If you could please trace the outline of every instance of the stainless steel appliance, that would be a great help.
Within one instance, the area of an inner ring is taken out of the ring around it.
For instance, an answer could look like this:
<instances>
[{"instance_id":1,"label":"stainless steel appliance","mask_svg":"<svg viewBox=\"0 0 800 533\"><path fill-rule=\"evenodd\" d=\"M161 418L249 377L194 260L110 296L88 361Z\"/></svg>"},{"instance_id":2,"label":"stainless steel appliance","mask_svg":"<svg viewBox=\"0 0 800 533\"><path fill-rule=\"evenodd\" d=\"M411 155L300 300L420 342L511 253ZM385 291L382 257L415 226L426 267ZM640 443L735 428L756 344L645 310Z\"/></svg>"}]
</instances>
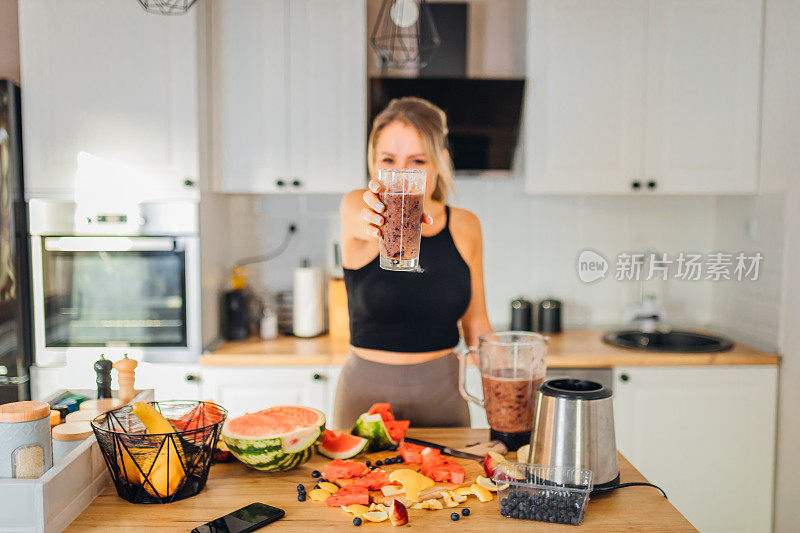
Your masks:
<instances>
[{"instance_id":1,"label":"stainless steel appliance","mask_svg":"<svg viewBox=\"0 0 800 533\"><path fill-rule=\"evenodd\" d=\"M28 261L27 216L23 185L20 88L8 80L0 80L0 404L30 399L28 370L32 360L32 342L30 302L30 270Z\"/></svg>"},{"instance_id":2,"label":"stainless steel appliance","mask_svg":"<svg viewBox=\"0 0 800 533\"><path fill-rule=\"evenodd\" d=\"M617 485L619 481L619 472L615 437L611 390L596 382L576 379L555 379L544 382L539 389L534 427L531 437L531 463L549 466L561 466L591 469L594 473L595 487L600 489Z\"/></svg>"},{"instance_id":3,"label":"stainless steel appliance","mask_svg":"<svg viewBox=\"0 0 800 533\"><path fill-rule=\"evenodd\" d=\"M29 203L30 215L35 359L38 366L65 364L72 353L84 356L103 354L114 361L124 354L149 362L182 362L198 360L201 351L198 213L197 203L184 201L148 201L115 208L90 207L70 202L31 198Z\"/></svg>"}]
</instances>

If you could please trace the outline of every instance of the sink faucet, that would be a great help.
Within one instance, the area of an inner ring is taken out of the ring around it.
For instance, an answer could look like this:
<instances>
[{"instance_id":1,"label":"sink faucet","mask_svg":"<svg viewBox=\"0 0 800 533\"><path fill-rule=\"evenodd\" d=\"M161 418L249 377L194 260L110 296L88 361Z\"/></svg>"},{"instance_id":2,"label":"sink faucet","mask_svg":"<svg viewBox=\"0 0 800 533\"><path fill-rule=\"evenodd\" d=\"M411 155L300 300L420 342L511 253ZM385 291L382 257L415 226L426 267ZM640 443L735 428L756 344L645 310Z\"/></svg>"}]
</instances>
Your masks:
<instances>
[{"instance_id":1,"label":"sink faucet","mask_svg":"<svg viewBox=\"0 0 800 533\"><path fill-rule=\"evenodd\" d=\"M634 256L633 260L639 262L637 282L637 301L623 311L623 317L626 322L631 323L644 333L651 333L660 329L665 318L665 310L659 303L655 294L645 294L645 289L644 285L645 277L644 267L649 259L654 266L661 266L656 257L656 250L648 249L639 257Z\"/></svg>"}]
</instances>

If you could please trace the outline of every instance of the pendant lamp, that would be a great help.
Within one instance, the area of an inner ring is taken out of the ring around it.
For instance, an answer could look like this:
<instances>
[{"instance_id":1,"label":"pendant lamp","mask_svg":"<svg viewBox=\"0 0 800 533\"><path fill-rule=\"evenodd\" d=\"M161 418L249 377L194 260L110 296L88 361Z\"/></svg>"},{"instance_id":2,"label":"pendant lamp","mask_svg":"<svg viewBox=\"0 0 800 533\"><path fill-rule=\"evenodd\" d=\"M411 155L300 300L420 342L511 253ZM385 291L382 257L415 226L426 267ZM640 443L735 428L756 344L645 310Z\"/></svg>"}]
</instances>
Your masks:
<instances>
[{"instance_id":1,"label":"pendant lamp","mask_svg":"<svg viewBox=\"0 0 800 533\"><path fill-rule=\"evenodd\" d=\"M381 59L384 68L393 68L414 65L420 67L426 66L433 52L441 42L430 9L425 0L383 0L370 40L372 47Z\"/></svg>"}]
</instances>

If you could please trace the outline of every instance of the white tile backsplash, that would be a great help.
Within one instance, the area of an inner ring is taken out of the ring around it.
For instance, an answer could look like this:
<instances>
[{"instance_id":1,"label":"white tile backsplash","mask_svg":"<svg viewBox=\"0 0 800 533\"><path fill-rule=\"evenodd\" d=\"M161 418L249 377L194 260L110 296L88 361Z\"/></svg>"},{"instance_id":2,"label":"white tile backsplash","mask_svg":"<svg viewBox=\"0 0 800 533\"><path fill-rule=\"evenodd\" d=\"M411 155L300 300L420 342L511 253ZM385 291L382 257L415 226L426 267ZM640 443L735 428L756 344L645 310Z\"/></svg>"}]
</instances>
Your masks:
<instances>
[{"instance_id":1,"label":"white tile backsplash","mask_svg":"<svg viewBox=\"0 0 800 533\"><path fill-rule=\"evenodd\" d=\"M481 220L484 243L484 276L490 321L501 327L509 323L509 301L521 295L534 300L554 296L563 300L565 324L575 326L599 326L622 323L622 311L635 300L636 283L614 281L614 258L621 251L639 251L650 248L671 254L686 250L712 251L714 241L714 197L671 197L653 196L593 197L533 196L524 194L521 179L501 179L459 178L456 183L458 194L450 203L473 211ZM252 284L273 291L291 288L293 268L304 258L319 266L330 266L331 241L338 236L339 195L294 195L248 196L229 196L231 260L264 253L278 246L288 225L293 222L299 229L286 252L279 258L250 268ZM704 325L711 321L711 288L708 282L686 282L670 280L666 282L648 282L648 291L663 294L670 321L677 324ZM577 277L576 260L580 251L588 247L601 252L612 263L606 279L590 285L583 284Z\"/></svg>"}]
</instances>

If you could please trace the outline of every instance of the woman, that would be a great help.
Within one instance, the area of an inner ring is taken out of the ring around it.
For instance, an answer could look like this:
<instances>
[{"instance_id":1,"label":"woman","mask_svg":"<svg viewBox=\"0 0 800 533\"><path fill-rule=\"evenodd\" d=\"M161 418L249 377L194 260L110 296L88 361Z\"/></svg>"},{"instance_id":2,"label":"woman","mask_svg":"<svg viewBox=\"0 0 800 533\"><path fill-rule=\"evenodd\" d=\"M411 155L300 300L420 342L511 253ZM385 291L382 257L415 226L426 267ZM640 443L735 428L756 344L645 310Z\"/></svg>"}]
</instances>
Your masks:
<instances>
[{"instance_id":1,"label":"woman","mask_svg":"<svg viewBox=\"0 0 800 533\"><path fill-rule=\"evenodd\" d=\"M467 346L476 345L479 336L491 330L485 307L482 265L482 245L480 225L476 216L468 211L447 206L447 198L453 187L453 166L446 146L447 126L444 111L420 98L406 97L394 100L375 118L368 143L369 189L349 192L342 200L343 262L350 317L351 351L340 376L335 403L334 428L349 428L374 402L390 402L397 418L410 420L413 426L469 426L468 406L458 393L458 360L453 351L459 341L459 321ZM379 267L378 255L384 206L380 200L381 185L375 178L380 168L410 168L426 170L427 176L419 272L386 271Z\"/></svg>"}]
</instances>

